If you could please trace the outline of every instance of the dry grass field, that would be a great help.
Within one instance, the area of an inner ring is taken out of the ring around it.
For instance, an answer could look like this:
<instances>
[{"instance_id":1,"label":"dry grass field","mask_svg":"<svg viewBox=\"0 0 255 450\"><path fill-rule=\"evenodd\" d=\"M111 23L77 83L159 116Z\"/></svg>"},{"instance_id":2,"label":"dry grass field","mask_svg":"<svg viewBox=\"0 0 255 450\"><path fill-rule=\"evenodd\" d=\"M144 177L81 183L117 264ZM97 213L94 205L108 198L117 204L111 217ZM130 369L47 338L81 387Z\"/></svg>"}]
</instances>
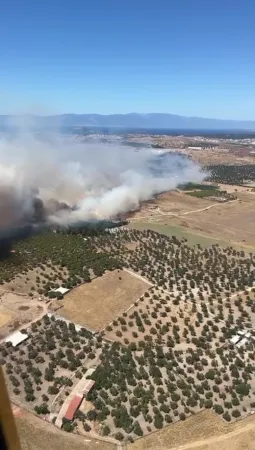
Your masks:
<instances>
[{"instance_id":1,"label":"dry grass field","mask_svg":"<svg viewBox=\"0 0 255 450\"><path fill-rule=\"evenodd\" d=\"M217 244L226 246L230 245L241 248L247 248L247 250L255 248L255 231L253 226L255 218L255 193L242 190L236 191L232 188L230 191L238 197L237 201L219 204L205 199L191 197L183 193L169 192L160 196L149 203L144 204L139 212L135 213L131 218L130 227L134 227L139 228L139 223L144 228L150 228L168 235L174 234L178 237L187 239L189 243L201 243L201 245L208 245Z\"/></svg>"},{"instance_id":2,"label":"dry grass field","mask_svg":"<svg viewBox=\"0 0 255 450\"><path fill-rule=\"evenodd\" d=\"M22 450L43 450L47 449L54 450L95 450L100 448L100 450L113 450L117 447L112 444L96 440L89 437L83 437L61 431L49 423L38 418L27 412L22 412L21 416L16 418L16 422Z\"/></svg>"},{"instance_id":3,"label":"dry grass field","mask_svg":"<svg viewBox=\"0 0 255 450\"><path fill-rule=\"evenodd\" d=\"M0 291L0 340L6 336L23 325L27 324L43 314L45 310L45 305L24 295L18 295L14 293Z\"/></svg>"},{"instance_id":4,"label":"dry grass field","mask_svg":"<svg viewBox=\"0 0 255 450\"><path fill-rule=\"evenodd\" d=\"M161 430L136 441L135 443L128 446L128 450L185 450L254 450L255 434L255 416L250 416L242 420L230 425L224 422L208 409L200 413L190 417L184 422L180 422L171 425Z\"/></svg>"},{"instance_id":5,"label":"dry grass field","mask_svg":"<svg viewBox=\"0 0 255 450\"><path fill-rule=\"evenodd\" d=\"M0 328L5 325L9 323L12 318L12 314L2 306L0 304Z\"/></svg>"},{"instance_id":6,"label":"dry grass field","mask_svg":"<svg viewBox=\"0 0 255 450\"><path fill-rule=\"evenodd\" d=\"M51 302L53 307L60 304L63 306L58 310L59 314L74 322L95 330L100 330L122 313L131 305L149 288L149 284L139 279L125 271L115 270L116 271L108 272L101 277L95 279L90 283L84 284L75 288L66 295L63 300Z\"/></svg>"},{"instance_id":7,"label":"dry grass field","mask_svg":"<svg viewBox=\"0 0 255 450\"><path fill-rule=\"evenodd\" d=\"M255 232L254 228L255 214L255 196L252 194L239 194L240 199L236 202L223 204L210 209L185 216L185 221L189 229L203 233L210 236L210 235L227 242L255 247ZM181 224L180 223L179 219L174 219L173 223Z\"/></svg>"},{"instance_id":8,"label":"dry grass field","mask_svg":"<svg viewBox=\"0 0 255 450\"><path fill-rule=\"evenodd\" d=\"M212 201L189 196L183 192L169 191L158 196L154 199L144 203L139 210L140 211L135 211L132 215L132 220L139 220L145 217L147 218L161 216L159 215L166 214L180 215L191 211L206 207L211 205Z\"/></svg>"}]
</instances>

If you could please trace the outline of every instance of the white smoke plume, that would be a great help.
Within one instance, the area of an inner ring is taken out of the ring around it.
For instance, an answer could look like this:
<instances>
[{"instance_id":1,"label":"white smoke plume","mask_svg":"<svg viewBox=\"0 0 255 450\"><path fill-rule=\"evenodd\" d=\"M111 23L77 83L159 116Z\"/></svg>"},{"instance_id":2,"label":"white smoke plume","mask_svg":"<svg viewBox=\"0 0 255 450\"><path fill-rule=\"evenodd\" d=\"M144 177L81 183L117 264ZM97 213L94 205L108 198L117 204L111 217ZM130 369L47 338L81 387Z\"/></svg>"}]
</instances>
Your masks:
<instances>
[{"instance_id":1,"label":"white smoke plume","mask_svg":"<svg viewBox=\"0 0 255 450\"><path fill-rule=\"evenodd\" d=\"M117 215L137 208L141 202L149 199L161 192L173 189L179 184L189 182L200 182L205 176L200 167L190 160L174 153L163 154L148 148L141 148L137 149L117 143L105 144L97 141L85 142L74 136L66 136L59 133L33 133L20 130L10 137L0 137L0 230L21 224L25 218L33 217L35 205L35 196L43 201L43 205L37 202L46 213L48 222L66 225L71 225L79 221L88 221L98 219L112 219ZM59 208L57 202L63 202L75 208Z\"/></svg>"}]
</instances>

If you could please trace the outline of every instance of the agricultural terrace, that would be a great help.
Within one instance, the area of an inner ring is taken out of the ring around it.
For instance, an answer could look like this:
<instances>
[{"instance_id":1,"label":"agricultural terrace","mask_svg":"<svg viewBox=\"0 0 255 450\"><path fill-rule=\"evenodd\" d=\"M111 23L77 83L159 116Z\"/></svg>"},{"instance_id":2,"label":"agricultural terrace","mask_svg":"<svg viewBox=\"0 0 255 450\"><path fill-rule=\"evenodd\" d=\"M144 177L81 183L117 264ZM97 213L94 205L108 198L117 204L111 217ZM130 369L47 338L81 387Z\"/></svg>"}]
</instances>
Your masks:
<instances>
[{"instance_id":1,"label":"agricultural terrace","mask_svg":"<svg viewBox=\"0 0 255 450\"><path fill-rule=\"evenodd\" d=\"M123 270L116 270L114 271L105 273L102 277L99 277L88 283L83 284L75 288L64 296L64 300L56 300L52 306L58 308L58 313L72 321L94 330L98 330L103 328L133 304L151 285L142 280Z\"/></svg>"}]
</instances>

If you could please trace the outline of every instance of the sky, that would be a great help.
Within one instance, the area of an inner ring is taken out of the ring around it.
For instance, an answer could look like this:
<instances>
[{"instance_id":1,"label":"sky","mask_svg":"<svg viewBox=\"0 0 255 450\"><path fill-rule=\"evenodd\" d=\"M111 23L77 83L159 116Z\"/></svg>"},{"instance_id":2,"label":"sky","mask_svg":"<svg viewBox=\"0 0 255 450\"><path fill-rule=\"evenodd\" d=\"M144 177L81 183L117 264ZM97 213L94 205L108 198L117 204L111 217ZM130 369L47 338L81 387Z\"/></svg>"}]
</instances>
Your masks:
<instances>
[{"instance_id":1,"label":"sky","mask_svg":"<svg viewBox=\"0 0 255 450\"><path fill-rule=\"evenodd\" d=\"M255 0L46 0L2 0L0 12L0 114L35 113L40 114L85 113L99 113L103 114L137 112L163 112L191 116L251 120L255 120Z\"/></svg>"}]
</instances>

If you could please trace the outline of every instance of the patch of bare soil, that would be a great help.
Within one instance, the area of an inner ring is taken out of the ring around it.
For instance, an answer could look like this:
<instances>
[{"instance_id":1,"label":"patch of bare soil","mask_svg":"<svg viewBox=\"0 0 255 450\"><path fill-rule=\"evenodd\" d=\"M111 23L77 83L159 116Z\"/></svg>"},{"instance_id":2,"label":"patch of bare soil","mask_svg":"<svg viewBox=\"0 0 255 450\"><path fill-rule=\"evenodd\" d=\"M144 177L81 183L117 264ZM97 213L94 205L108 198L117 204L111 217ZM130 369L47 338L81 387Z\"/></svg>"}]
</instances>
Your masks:
<instances>
[{"instance_id":1,"label":"patch of bare soil","mask_svg":"<svg viewBox=\"0 0 255 450\"><path fill-rule=\"evenodd\" d=\"M110 443L106 443L89 437L85 438L71 433L67 433L58 429L51 424L38 418L27 412L24 412L20 417L16 417L16 423L21 444L22 450L44 450L48 448L51 450L95 450L100 448L100 450L115 450L116 446Z\"/></svg>"},{"instance_id":2,"label":"patch of bare soil","mask_svg":"<svg viewBox=\"0 0 255 450\"><path fill-rule=\"evenodd\" d=\"M24 295L18 295L14 293L8 292L0 292L0 339L2 339L21 326L27 324L37 318L43 311L43 306L39 302Z\"/></svg>"},{"instance_id":3,"label":"patch of bare soil","mask_svg":"<svg viewBox=\"0 0 255 450\"><path fill-rule=\"evenodd\" d=\"M149 288L149 284L125 271L119 270L114 270L116 271L108 272L101 277L94 279L92 282L84 284L75 288L66 295L63 300L56 301L52 302L53 307L59 304L63 305L59 310L59 314L74 322L95 330L100 330L122 313L131 305Z\"/></svg>"},{"instance_id":4,"label":"patch of bare soil","mask_svg":"<svg viewBox=\"0 0 255 450\"><path fill-rule=\"evenodd\" d=\"M224 422L210 411L206 410L189 418L184 422L179 422L138 440L135 443L128 446L128 450L168 450L172 449L177 450L190 450L194 449L199 450L253 450L255 438L255 416L250 416L231 425Z\"/></svg>"}]
</instances>

